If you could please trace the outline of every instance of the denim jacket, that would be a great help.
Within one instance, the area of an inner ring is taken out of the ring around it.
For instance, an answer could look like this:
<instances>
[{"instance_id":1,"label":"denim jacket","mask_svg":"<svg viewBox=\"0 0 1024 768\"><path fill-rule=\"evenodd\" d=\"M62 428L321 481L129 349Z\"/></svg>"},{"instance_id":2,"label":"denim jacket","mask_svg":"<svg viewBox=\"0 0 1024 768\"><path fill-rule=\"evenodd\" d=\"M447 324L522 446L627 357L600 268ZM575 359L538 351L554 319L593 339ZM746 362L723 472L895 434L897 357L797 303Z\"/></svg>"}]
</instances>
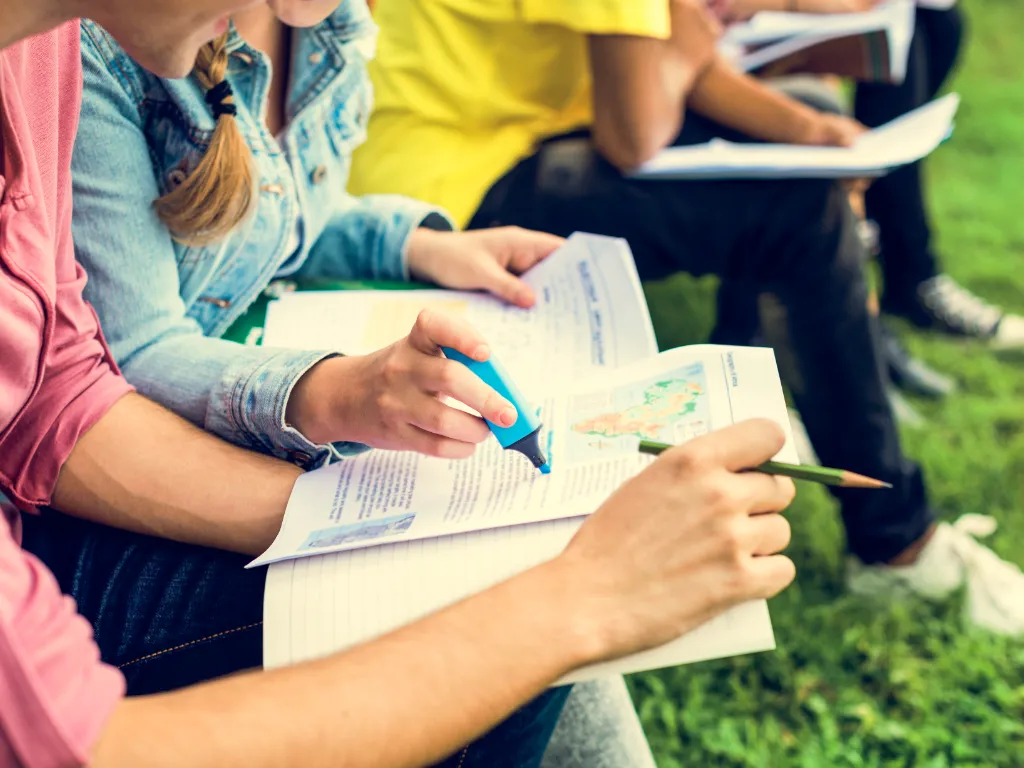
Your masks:
<instances>
[{"instance_id":1,"label":"denim jacket","mask_svg":"<svg viewBox=\"0 0 1024 768\"><path fill-rule=\"evenodd\" d=\"M231 31L228 79L235 93L238 125L252 150L258 182L258 201L253 215L226 239L208 247L186 247L174 241L153 210L153 201L183 181L199 162L216 124L197 79L161 80L140 67L97 24L83 22L84 101L73 160L74 192L73 231L77 255L90 277L85 293L96 309L114 355L128 380L143 394L231 442L311 466L361 448L350 444L315 445L284 421L287 398L300 376L334 350L297 351L238 345L218 338L276 277L348 279L357 278L406 279L405 246L411 231L425 223L450 227L447 217L432 207L397 195L354 197L346 192L351 153L364 139L372 96L365 65L375 49L376 29L363 0L347 0L327 21L312 29L294 31L285 129L279 142L267 129L263 118L271 74L269 60Z\"/></svg>"}]
</instances>

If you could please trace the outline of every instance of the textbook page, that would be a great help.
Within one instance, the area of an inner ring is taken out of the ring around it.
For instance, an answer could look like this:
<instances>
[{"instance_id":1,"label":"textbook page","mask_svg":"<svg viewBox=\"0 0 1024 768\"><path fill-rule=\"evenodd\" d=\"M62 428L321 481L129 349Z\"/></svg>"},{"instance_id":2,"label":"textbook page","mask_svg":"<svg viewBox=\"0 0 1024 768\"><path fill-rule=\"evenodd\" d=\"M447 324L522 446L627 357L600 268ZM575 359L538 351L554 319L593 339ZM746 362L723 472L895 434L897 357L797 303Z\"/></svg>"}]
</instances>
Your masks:
<instances>
[{"instance_id":1,"label":"textbook page","mask_svg":"<svg viewBox=\"0 0 1024 768\"><path fill-rule=\"evenodd\" d=\"M958 94L949 94L908 113L885 125L862 134L852 147L816 147L776 144L741 144L718 140L698 145L667 148L635 172L632 177L642 179L731 178L857 178L885 175L891 169L920 160L932 152L951 134L953 122L959 103Z\"/></svg>"},{"instance_id":2,"label":"textbook page","mask_svg":"<svg viewBox=\"0 0 1024 768\"><path fill-rule=\"evenodd\" d=\"M522 454L502 449L494 438L487 439L468 460L450 460L397 451L372 451L308 473L296 480L281 529L272 546L249 565L253 567L281 560L589 514L625 481L649 463L650 458L637 452L641 438L677 444L752 416L766 417L788 427L788 416L773 353L767 349L722 347L707 345L672 350L592 379L588 386L547 398L541 407L542 444L553 471L542 476Z\"/></svg>"},{"instance_id":3,"label":"textbook page","mask_svg":"<svg viewBox=\"0 0 1024 768\"><path fill-rule=\"evenodd\" d=\"M549 387L552 380L576 380L599 368L621 366L656 355L658 351L650 315L631 253L624 240L586 234L575 234L557 251L522 276L537 294L537 304L531 310L515 307L484 293L443 290L295 292L269 304L263 341L264 346L334 349L353 355L374 352L408 335L421 309L432 308L464 317L485 336L497 356L527 395Z\"/></svg>"},{"instance_id":4,"label":"textbook page","mask_svg":"<svg viewBox=\"0 0 1024 768\"><path fill-rule=\"evenodd\" d=\"M411 540L377 539L378 546L277 562L269 566L264 603L264 664L269 669L316 658L365 642L414 621L556 556L569 542L584 519L575 517ZM788 439L778 459L798 463L773 352L769 349L702 346L665 353L676 364L702 366L707 388L721 395L715 404L683 400L683 419L640 434L670 439L681 429L680 438L755 417L770 417L782 425ZM740 606L664 646L614 662L583 668L559 682L566 683L773 649L775 644L766 602L755 601ZM577 433L577 448L590 449L636 451L637 435L620 431L655 425L631 417L653 415L628 411L633 405L608 392L603 401L595 394L578 403L585 427ZM306 496L306 504L329 504L329 485L318 496ZM639 456L635 472L654 459ZM673 391L672 386L654 389L654 394ZM692 370L686 383L700 381Z\"/></svg>"}]
</instances>

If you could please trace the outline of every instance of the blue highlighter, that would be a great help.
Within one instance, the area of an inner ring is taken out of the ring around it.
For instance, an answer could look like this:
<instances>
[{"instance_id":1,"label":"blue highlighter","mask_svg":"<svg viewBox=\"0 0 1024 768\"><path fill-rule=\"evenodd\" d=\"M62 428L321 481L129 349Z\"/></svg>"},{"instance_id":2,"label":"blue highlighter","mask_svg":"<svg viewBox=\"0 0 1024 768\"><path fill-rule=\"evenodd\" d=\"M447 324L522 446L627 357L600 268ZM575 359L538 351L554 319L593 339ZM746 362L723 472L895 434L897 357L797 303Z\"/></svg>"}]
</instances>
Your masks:
<instances>
[{"instance_id":1,"label":"blue highlighter","mask_svg":"<svg viewBox=\"0 0 1024 768\"><path fill-rule=\"evenodd\" d=\"M525 455L542 474L550 474L551 468L540 446L539 435L542 425L533 409L517 387L508 373L493 355L485 362L476 361L451 348L441 347L447 358L464 364L485 383L496 391L511 403L518 414L516 422L510 427L502 427L487 420L488 425L504 449L517 451Z\"/></svg>"}]
</instances>

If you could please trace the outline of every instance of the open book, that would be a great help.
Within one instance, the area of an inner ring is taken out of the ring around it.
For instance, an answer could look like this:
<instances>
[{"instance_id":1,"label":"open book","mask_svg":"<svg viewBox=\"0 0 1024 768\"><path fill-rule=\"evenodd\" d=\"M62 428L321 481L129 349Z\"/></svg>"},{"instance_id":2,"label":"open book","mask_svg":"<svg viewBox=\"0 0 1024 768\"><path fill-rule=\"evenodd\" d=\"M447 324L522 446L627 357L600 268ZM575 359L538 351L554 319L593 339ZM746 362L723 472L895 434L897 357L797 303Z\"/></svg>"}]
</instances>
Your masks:
<instances>
[{"instance_id":1,"label":"open book","mask_svg":"<svg viewBox=\"0 0 1024 768\"><path fill-rule=\"evenodd\" d=\"M395 332L403 336L420 308L439 305L468 314L542 412L552 473L542 477L522 455L502 450L492 439L466 461L439 460L408 453L373 451L305 475L297 482L278 539L252 566L271 563L265 599L264 663L274 667L324 655L379 636L559 554L588 515L620 484L652 461L636 451L641 437L676 443L753 416L773 418L789 432L787 412L772 351L765 349L698 346L659 354L629 249L619 240L579 235L526 276L542 300L530 312L506 307L479 294L432 291L292 295L269 308L265 342L308 346L311 326L316 344L360 353L389 342ZM765 602L756 601L737 608L666 646L616 662L579 671L566 681L684 663L775 647ZM365 324L362 317L395 317L404 312L401 326ZM519 347L509 325L521 328L530 345ZM797 462L790 440L779 458ZM328 317L354 319L350 322L324 323Z\"/></svg>"},{"instance_id":2,"label":"open book","mask_svg":"<svg viewBox=\"0 0 1024 768\"><path fill-rule=\"evenodd\" d=\"M863 133L853 146L844 148L755 143L737 143L721 140L690 146L668 147L634 172L633 178L646 179L746 178L751 179L794 178L865 178L882 176L893 169L922 159L936 149L952 133L953 121L959 105L959 96L949 94L904 115L883 126Z\"/></svg>"},{"instance_id":3,"label":"open book","mask_svg":"<svg viewBox=\"0 0 1024 768\"><path fill-rule=\"evenodd\" d=\"M832 74L867 81L902 82L906 75L910 47L915 25L915 5L907 0L893 0L867 11L837 14L821 14L768 11L757 13L747 21L729 26L722 38L719 49L742 70L769 75L802 73L811 74Z\"/></svg>"}]
</instances>

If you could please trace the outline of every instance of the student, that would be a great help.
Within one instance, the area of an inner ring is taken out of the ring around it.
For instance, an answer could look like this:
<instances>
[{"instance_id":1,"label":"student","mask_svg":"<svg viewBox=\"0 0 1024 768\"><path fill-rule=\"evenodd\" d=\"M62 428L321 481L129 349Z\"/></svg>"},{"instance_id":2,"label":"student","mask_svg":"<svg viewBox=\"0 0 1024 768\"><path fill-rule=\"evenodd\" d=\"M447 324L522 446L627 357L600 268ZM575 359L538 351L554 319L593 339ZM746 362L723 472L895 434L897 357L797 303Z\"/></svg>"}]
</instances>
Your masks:
<instances>
[{"instance_id":1,"label":"student","mask_svg":"<svg viewBox=\"0 0 1024 768\"><path fill-rule=\"evenodd\" d=\"M17 545L19 523L33 519L4 507L0 539L0 766L194 766L338 766L355 759L364 766L412 766L438 760L478 736L574 667L655 645L696 626L738 601L775 594L793 578L793 564L777 553L787 545L790 529L779 513L794 493L789 482L743 470L773 455L783 443L781 430L766 422L748 422L671 451L623 488L588 521L566 551L550 562L400 631L351 651L287 670L242 675L173 693L122 700L124 681L118 672L100 661L88 628L41 563ZM3 181L0 300L0 491L27 510L51 503L95 530L89 549L81 551L71 595L103 592L101 615L92 622L142 653L136 665L164 664L179 654L179 670L217 675L238 668L236 662L213 669L209 651L223 636L170 645L213 605L231 613L239 563L203 546L254 553L270 542L299 469L292 465L226 444L138 395L119 376L82 290L85 277L72 254L70 163L81 93L78 14L96 17L148 68L169 77L186 75L201 43L224 29L226 15L244 9L244 0L0 0ZM482 750L454 757L451 766L535 765L565 692L545 694L478 743ZM485 344L471 329L437 315L424 317L414 339L433 358L440 342L473 353ZM120 535L121 561L106 563L102 540Z\"/></svg>"},{"instance_id":2,"label":"student","mask_svg":"<svg viewBox=\"0 0 1024 768\"><path fill-rule=\"evenodd\" d=\"M288 350L243 346L218 338L276 276L346 278L421 279L452 287L485 289L525 307L534 301L529 288L509 271L522 272L560 244L560 238L511 228L456 234L439 208L396 195L356 198L344 193L351 151L360 141L371 98L364 60L374 47L375 27L362 0L289 5L257 3L234 15L230 29L202 49L193 75L181 81L158 78L133 61L105 30L93 22L83 22L84 102L74 158L74 232L77 255L90 275L85 295L96 308L114 356L129 382L141 393L228 441L312 467L370 445L461 457L489 433L422 392L408 391L406 379L389 385L389 371L402 365L402 356L339 357L330 350ZM570 723L616 723L597 750L597 735L561 727L554 736L596 768L622 750L635 767L651 762L630 697L622 685L588 683L568 701ZM66 518L56 517L31 525L29 543L57 572L88 536L88 530ZM254 574L246 583L246 612L236 609L236 627L257 624L261 614L262 576ZM258 664L262 633L244 632L245 657ZM456 423L442 437L437 414ZM129 691L142 683L129 674Z\"/></svg>"},{"instance_id":3,"label":"student","mask_svg":"<svg viewBox=\"0 0 1024 768\"><path fill-rule=\"evenodd\" d=\"M917 162L894 171L870 185L865 198L867 217L878 224L883 283L882 310L887 314L905 318L917 326L960 337L985 341L997 348L1024 346L1024 318L1002 311L969 292L948 275L940 272L939 260L934 250L923 186L923 162ZM908 56L907 73L903 83L860 83L855 90L854 115L867 127L877 127L933 100L946 83L961 54L964 22L959 5L944 9L916 7L914 34ZM806 13L838 13L869 10L878 0L799 0L795 7ZM782 4L774 0L734 0L730 11L742 17L760 10L780 10Z\"/></svg>"},{"instance_id":4,"label":"student","mask_svg":"<svg viewBox=\"0 0 1024 768\"><path fill-rule=\"evenodd\" d=\"M891 481L895 489L884 494L838 493L851 555L847 583L858 592L885 595L907 590L930 597L946 597L969 576L997 596L996 609L977 620L997 632L1024 632L1024 574L1007 563L1006 571L977 566L994 556L964 532L934 521L920 469L903 455L885 389L866 304L861 252L844 192L826 181L635 181L625 173L675 141L686 143L716 137L841 144L859 129L852 121L815 112L732 70L715 53L717 30L701 0L608 0L583 4L558 0L496 0L485 5L466 0L376 0L374 15L380 27L379 56L370 66L377 102L365 144L355 155L350 189L356 193L406 193L443 206L469 227L513 224L561 234L582 230L624 237L632 246L642 279L655 279L682 270L756 284L769 336L820 461Z\"/></svg>"}]
</instances>

